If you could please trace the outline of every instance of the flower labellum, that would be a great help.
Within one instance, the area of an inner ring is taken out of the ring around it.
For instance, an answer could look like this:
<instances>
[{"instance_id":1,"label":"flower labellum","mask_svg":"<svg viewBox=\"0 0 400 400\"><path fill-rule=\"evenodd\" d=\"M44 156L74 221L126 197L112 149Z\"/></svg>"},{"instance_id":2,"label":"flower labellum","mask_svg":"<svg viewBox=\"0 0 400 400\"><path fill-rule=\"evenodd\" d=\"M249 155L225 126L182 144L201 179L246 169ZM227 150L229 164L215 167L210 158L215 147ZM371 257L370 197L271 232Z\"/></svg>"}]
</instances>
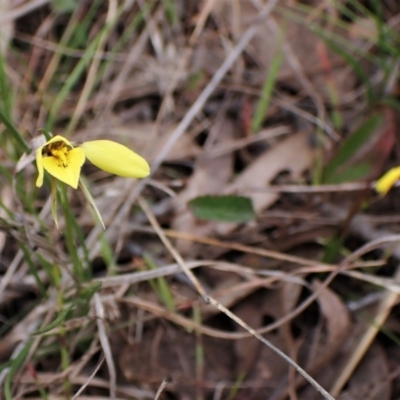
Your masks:
<instances>
[{"instance_id":1,"label":"flower labellum","mask_svg":"<svg viewBox=\"0 0 400 400\"><path fill-rule=\"evenodd\" d=\"M38 177L36 183L37 188L43 185L44 170L57 179L77 189L80 176L81 168L87 157L95 166L105 171L122 177L143 178L150 174L150 167L146 160L121 144L107 140L88 141L76 146L58 134L38 149L36 155L36 160L38 171Z\"/></svg>"},{"instance_id":2,"label":"flower labellum","mask_svg":"<svg viewBox=\"0 0 400 400\"><path fill-rule=\"evenodd\" d=\"M57 135L50 140L38 149L36 153L36 162L38 170L38 177L36 183L37 188L43 185L44 171L45 170L52 176L76 189L79 181L81 167L86 159L83 150L80 148L74 148L70 142L61 136Z\"/></svg>"}]
</instances>

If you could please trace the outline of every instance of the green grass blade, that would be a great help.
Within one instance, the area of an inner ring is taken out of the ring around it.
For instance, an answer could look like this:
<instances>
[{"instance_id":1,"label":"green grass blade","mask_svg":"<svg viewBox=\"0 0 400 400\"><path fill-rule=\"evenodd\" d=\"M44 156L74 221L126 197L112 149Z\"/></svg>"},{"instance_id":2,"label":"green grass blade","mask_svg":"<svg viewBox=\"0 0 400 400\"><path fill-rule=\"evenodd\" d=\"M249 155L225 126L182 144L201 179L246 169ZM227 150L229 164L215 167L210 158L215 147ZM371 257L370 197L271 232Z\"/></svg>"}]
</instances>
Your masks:
<instances>
[{"instance_id":1,"label":"green grass blade","mask_svg":"<svg viewBox=\"0 0 400 400\"><path fill-rule=\"evenodd\" d=\"M352 168L353 167L346 167L346 163L350 161L362 147L382 125L385 117L381 114L376 114L368 119L348 138L344 142L335 157L329 162L324 171L323 178L323 183L337 183L357 179L369 172L364 170L369 165L360 163Z\"/></svg>"},{"instance_id":2,"label":"green grass blade","mask_svg":"<svg viewBox=\"0 0 400 400\"><path fill-rule=\"evenodd\" d=\"M2 122L6 127L10 133L16 144L20 147L21 151L29 152L30 148L23 137L3 111L3 110L0 109L0 122Z\"/></svg>"},{"instance_id":3,"label":"green grass blade","mask_svg":"<svg viewBox=\"0 0 400 400\"><path fill-rule=\"evenodd\" d=\"M281 50L273 59L265 80L262 91L262 94L257 106L252 122L252 132L255 133L259 131L262 125L270 103L272 95L279 72L283 59L283 54Z\"/></svg>"},{"instance_id":4,"label":"green grass blade","mask_svg":"<svg viewBox=\"0 0 400 400\"><path fill-rule=\"evenodd\" d=\"M59 326L65 321L68 316L68 315L73 308L75 304L70 304L67 308L60 312L56 318L50 323L44 327L34 332L33 331L33 335L39 335L48 332L53 329Z\"/></svg>"},{"instance_id":5,"label":"green grass blade","mask_svg":"<svg viewBox=\"0 0 400 400\"><path fill-rule=\"evenodd\" d=\"M6 116L10 119L12 114L12 93L11 89L9 85L5 67L5 61L3 55L0 50L0 110L1 108Z\"/></svg>"},{"instance_id":6,"label":"green grass blade","mask_svg":"<svg viewBox=\"0 0 400 400\"><path fill-rule=\"evenodd\" d=\"M6 400L13 400L11 388L12 380L15 375L19 369L23 364L25 360L28 355L33 342L33 340L29 340L24 346L20 352L19 352L17 357L11 361L10 369L6 377L4 384L4 393Z\"/></svg>"}]
</instances>

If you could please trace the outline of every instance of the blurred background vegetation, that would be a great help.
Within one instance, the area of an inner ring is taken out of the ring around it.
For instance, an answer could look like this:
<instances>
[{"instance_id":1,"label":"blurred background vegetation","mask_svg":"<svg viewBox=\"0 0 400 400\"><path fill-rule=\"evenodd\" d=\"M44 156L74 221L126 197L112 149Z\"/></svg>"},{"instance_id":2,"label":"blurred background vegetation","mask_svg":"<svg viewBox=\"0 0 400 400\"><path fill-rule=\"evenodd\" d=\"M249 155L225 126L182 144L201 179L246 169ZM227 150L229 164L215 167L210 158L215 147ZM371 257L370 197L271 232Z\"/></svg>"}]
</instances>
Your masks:
<instances>
[{"instance_id":1,"label":"blurred background vegetation","mask_svg":"<svg viewBox=\"0 0 400 400\"><path fill-rule=\"evenodd\" d=\"M0 0L0 392L5 399L321 399L321 395L290 367L280 356L199 295L199 288L288 355L336 399L397 399L400 394L400 362L398 301L400 269L398 188L383 197L374 192L374 182L387 170L400 164L400 143L398 138L400 27L400 4L394 0L107 0ZM106 225L104 231L82 191L58 185L58 230L52 218L51 185L47 175L42 188L36 188L35 150L51 135L59 134L76 143L102 138L119 142L145 157L152 166L152 177L139 181L112 176L86 163L81 172Z\"/></svg>"}]
</instances>

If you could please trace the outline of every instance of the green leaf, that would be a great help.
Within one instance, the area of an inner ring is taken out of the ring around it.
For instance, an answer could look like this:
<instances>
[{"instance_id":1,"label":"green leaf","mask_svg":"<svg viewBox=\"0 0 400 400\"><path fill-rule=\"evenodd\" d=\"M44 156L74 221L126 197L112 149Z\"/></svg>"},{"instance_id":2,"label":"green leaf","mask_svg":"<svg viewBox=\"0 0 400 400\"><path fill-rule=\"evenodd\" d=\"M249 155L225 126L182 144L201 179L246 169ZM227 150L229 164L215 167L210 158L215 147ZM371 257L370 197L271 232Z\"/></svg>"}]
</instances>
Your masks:
<instances>
[{"instance_id":1,"label":"green leaf","mask_svg":"<svg viewBox=\"0 0 400 400\"><path fill-rule=\"evenodd\" d=\"M277 53L272 60L271 64L266 76L263 87L261 96L258 102L255 113L253 117L252 124L252 129L253 133L258 132L261 128L270 103L275 85L280 69L283 59L283 52ZM279 39L279 43L283 40Z\"/></svg>"},{"instance_id":2,"label":"green leaf","mask_svg":"<svg viewBox=\"0 0 400 400\"><path fill-rule=\"evenodd\" d=\"M384 117L380 114L375 114L367 120L352 134L345 140L334 158L329 162L325 168L323 176L323 183L328 184L335 184L360 179L366 176L371 170L373 166L369 165L365 162L360 162L355 165L349 165L352 159L356 156L358 152L384 124Z\"/></svg>"},{"instance_id":3,"label":"green leaf","mask_svg":"<svg viewBox=\"0 0 400 400\"><path fill-rule=\"evenodd\" d=\"M61 311L55 319L50 323L44 327L34 332L33 335L38 335L46 333L55 328L59 326L73 314L86 315L89 310L89 303L94 294L100 290L102 286L101 282L95 282L82 287L78 293L78 295L65 309Z\"/></svg>"},{"instance_id":4,"label":"green leaf","mask_svg":"<svg viewBox=\"0 0 400 400\"><path fill-rule=\"evenodd\" d=\"M173 295L168 284L167 280L163 277L158 278L149 280L149 284L150 283L160 299L170 311L175 311L176 309ZM151 255L147 253L143 254L143 258L151 270L155 270L159 268L158 267Z\"/></svg>"},{"instance_id":5,"label":"green leaf","mask_svg":"<svg viewBox=\"0 0 400 400\"><path fill-rule=\"evenodd\" d=\"M100 282L94 282L86 286L82 287L79 293L79 296L78 303L81 302L89 303L95 293L99 292L102 287L102 283Z\"/></svg>"},{"instance_id":6,"label":"green leaf","mask_svg":"<svg viewBox=\"0 0 400 400\"><path fill-rule=\"evenodd\" d=\"M60 312L56 319L49 324L42 328L32 333L32 335L39 335L47 332L55 328L63 323L74 306L74 304L70 304L67 308Z\"/></svg>"},{"instance_id":7,"label":"green leaf","mask_svg":"<svg viewBox=\"0 0 400 400\"><path fill-rule=\"evenodd\" d=\"M19 370L28 356L30 350L33 343L32 339L27 341L14 359L10 361L10 369L5 379L4 386L4 395L6 400L11 400L15 398L12 394L12 389L13 383L13 379L16 374Z\"/></svg>"},{"instance_id":8,"label":"green leaf","mask_svg":"<svg viewBox=\"0 0 400 400\"><path fill-rule=\"evenodd\" d=\"M223 196L204 196L198 197L190 201L188 205L194 216L200 219L206 220L242 223L247 222L255 218L255 212L250 198L246 197L231 195L225 195Z\"/></svg>"},{"instance_id":9,"label":"green leaf","mask_svg":"<svg viewBox=\"0 0 400 400\"><path fill-rule=\"evenodd\" d=\"M18 145L24 151L29 152L30 148L20 133L15 127L13 123L9 120L5 113L0 109L0 122L1 122L5 125L12 137Z\"/></svg>"},{"instance_id":10,"label":"green leaf","mask_svg":"<svg viewBox=\"0 0 400 400\"><path fill-rule=\"evenodd\" d=\"M337 262L342 249L343 248L344 238L335 234L334 236L330 238L328 242L325 245L324 252L322 260L323 263L333 263Z\"/></svg>"},{"instance_id":11,"label":"green leaf","mask_svg":"<svg viewBox=\"0 0 400 400\"><path fill-rule=\"evenodd\" d=\"M55 11L61 14L62 13L71 13L76 10L77 6L78 8L79 2L76 0L52 0L52 5Z\"/></svg>"}]
</instances>

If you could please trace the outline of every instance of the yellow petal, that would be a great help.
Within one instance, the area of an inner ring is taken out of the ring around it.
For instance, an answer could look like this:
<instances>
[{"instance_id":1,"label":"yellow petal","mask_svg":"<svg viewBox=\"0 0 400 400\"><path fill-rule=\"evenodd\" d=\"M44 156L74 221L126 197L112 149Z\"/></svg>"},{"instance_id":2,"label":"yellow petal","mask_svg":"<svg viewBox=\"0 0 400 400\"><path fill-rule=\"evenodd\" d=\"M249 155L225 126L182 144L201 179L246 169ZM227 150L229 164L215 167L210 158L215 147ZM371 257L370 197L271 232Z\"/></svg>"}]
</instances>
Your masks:
<instances>
[{"instance_id":1,"label":"yellow petal","mask_svg":"<svg viewBox=\"0 0 400 400\"><path fill-rule=\"evenodd\" d=\"M41 187L43 185L44 171L43 166L42 147L40 147L36 152L36 161L38 172L38 176L36 181L36 185L37 187Z\"/></svg>"},{"instance_id":2,"label":"yellow petal","mask_svg":"<svg viewBox=\"0 0 400 400\"><path fill-rule=\"evenodd\" d=\"M45 170L51 175L63 182L71 186L76 189L78 185L81 167L85 160L85 156L83 150L79 148L73 148L67 152L67 162L64 164L58 160L54 157L50 156L46 157L42 157L42 163Z\"/></svg>"},{"instance_id":3,"label":"yellow petal","mask_svg":"<svg viewBox=\"0 0 400 400\"><path fill-rule=\"evenodd\" d=\"M126 147L113 141L102 140L85 142L80 146L83 150L87 158L97 167L107 172L124 177L143 178L150 174L150 167L146 160Z\"/></svg>"},{"instance_id":4,"label":"yellow petal","mask_svg":"<svg viewBox=\"0 0 400 400\"><path fill-rule=\"evenodd\" d=\"M43 148L50 144L50 143L59 142L63 142L67 144L68 146L73 147L71 143L65 138L59 135L56 135L42 146L37 149L36 154L36 161L38 172L38 176L36 181L36 185L37 187L41 187L43 185L44 173L43 155L42 154ZM47 160L46 163L48 163Z\"/></svg>"},{"instance_id":5,"label":"yellow petal","mask_svg":"<svg viewBox=\"0 0 400 400\"><path fill-rule=\"evenodd\" d=\"M390 170L385 174L376 182L375 186L375 190L379 193L383 195L385 195L391 188L396 182L396 181L400 179L400 167L397 167Z\"/></svg>"}]
</instances>

